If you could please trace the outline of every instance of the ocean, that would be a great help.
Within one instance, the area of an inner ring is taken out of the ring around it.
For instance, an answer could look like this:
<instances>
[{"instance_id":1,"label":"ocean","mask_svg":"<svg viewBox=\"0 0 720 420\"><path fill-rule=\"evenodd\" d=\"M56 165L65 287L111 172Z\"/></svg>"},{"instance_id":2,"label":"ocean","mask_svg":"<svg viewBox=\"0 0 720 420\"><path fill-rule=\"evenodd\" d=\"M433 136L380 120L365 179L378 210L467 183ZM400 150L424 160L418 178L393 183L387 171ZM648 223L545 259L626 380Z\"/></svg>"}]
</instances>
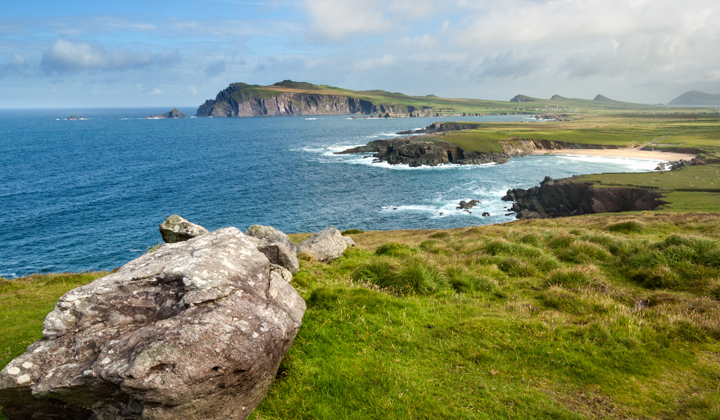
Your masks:
<instances>
[{"instance_id":1,"label":"ocean","mask_svg":"<svg viewBox=\"0 0 720 420\"><path fill-rule=\"evenodd\" d=\"M579 174L606 172L640 172L653 170L660 161L618 158L571 156L527 156L499 165L467 166L451 165L415 168L377 163L362 155L334 155L338 151L377 139L397 137L395 132L421 128L437 121L525 121L531 124L543 124L522 116L436 118L358 119L347 116L226 118L190 118L175 120L145 120L144 116L167 111L156 107L123 109L0 110L0 277L13 278L35 273L111 270L139 256L149 247L162 242L157 226L173 213L212 230L233 225L243 231L252 224L271 225L287 233L315 232L332 225L342 229L382 230L403 229L437 229L510 222L515 218L506 214L511 203L500 201L509 188L531 188L547 176L558 178ZM461 200L481 200L471 213L456 209ZM66 121L70 115L85 116L87 120ZM179 108L187 115L194 115L195 108Z\"/></svg>"}]
</instances>

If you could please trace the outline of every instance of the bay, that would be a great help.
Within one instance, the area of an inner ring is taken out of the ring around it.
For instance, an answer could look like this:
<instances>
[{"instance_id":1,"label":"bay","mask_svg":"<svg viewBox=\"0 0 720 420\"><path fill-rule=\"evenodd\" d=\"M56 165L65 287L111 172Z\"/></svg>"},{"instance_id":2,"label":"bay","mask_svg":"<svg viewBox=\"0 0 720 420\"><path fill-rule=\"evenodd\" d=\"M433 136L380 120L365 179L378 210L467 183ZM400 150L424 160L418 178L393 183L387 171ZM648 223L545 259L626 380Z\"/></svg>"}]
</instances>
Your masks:
<instances>
[{"instance_id":1,"label":"bay","mask_svg":"<svg viewBox=\"0 0 720 420\"><path fill-rule=\"evenodd\" d=\"M337 151L378 139L396 137L395 132L424 127L436 121L521 121L531 124L542 124L521 116L390 119L359 119L343 116L255 118L148 120L142 118L165 109L116 109L0 110L0 277L12 278L38 272L110 270L144 253L149 246L162 242L157 227L170 214L178 214L211 230L233 225L244 231L251 224L270 225L289 233L318 231L332 224L341 229L383 230L400 229L438 229L513 221L514 217L505 215L509 203L499 200L509 188L530 188L547 176L558 178L587 173L651 171L659 161L579 156L533 156L513 159L504 165L423 167L415 168L375 163L361 155L333 155ZM460 200L478 199L483 203L468 213L455 209ZM85 116L87 120L67 121L70 115ZM179 108L187 115L194 115L194 108Z\"/></svg>"}]
</instances>

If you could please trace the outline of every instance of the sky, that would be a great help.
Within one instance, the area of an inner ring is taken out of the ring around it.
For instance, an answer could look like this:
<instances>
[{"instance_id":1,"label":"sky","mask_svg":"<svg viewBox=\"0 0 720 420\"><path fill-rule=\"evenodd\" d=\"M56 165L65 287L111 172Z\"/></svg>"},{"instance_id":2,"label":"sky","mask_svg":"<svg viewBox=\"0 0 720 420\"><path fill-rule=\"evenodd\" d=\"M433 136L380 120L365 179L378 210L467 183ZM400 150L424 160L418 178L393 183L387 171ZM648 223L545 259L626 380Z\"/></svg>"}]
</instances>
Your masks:
<instances>
[{"instance_id":1,"label":"sky","mask_svg":"<svg viewBox=\"0 0 720 420\"><path fill-rule=\"evenodd\" d=\"M286 79L360 90L380 89L416 95L508 100L517 94L546 98L556 95L592 99L597 93L622 101L662 104L691 89L720 94L720 3L716 0L302 0L124 0L109 2L74 0L67 2L36 0L25 2L4 0L0 12L0 108L36 108L197 106L234 82L267 85Z\"/></svg>"}]
</instances>

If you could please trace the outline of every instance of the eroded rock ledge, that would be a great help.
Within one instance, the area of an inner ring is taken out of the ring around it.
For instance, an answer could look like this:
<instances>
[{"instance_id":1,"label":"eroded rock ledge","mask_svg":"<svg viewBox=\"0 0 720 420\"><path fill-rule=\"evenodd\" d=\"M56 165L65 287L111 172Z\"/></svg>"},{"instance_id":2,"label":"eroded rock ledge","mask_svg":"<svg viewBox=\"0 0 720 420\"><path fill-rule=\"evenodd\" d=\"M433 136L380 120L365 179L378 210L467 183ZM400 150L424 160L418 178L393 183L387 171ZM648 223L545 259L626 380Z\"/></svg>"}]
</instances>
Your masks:
<instances>
[{"instance_id":1,"label":"eroded rock ledge","mask_svg":"<svg viewBox=\"0 0 720 420\"><path fill-rule=\"evenodd\" d=\"M335 153L338 154L375 153L371 156L378 162L386 162L392 164L406 164L412 167L427 166L434 166L451 163L463 165L495 163L504 163L513 157L525 156L539 150L578 149L616 149L617 146L592 145L541 140L526 139L496 140L495 143L501 148L502 152L489 152L469 151L455 144L438 137L427 135L406 137L384 140L374 140L365 145ZM458 126L454 124L447 126L441 126L437 130L453 131ZM430 125L426 130L433 130L434 125Z\"/></svg>"},{"instance_id":2,"label":"eroded rock ledge","mask_svg":"<svg viewBox=\"0 0 720 420\"><path fill-rule=\"evenodd\" d=\"M517 219L549 218L588 214L609 212L654 210L666 202L661 200L662 194L656 191L638 188L620 187L600 187L588 182L577 182L570 179L554 180L547 176L540 184L527 190L523 189L510 189L502 200L507 201L515 201L511 209L517 213Z\"/></svg>"}]
</instances>

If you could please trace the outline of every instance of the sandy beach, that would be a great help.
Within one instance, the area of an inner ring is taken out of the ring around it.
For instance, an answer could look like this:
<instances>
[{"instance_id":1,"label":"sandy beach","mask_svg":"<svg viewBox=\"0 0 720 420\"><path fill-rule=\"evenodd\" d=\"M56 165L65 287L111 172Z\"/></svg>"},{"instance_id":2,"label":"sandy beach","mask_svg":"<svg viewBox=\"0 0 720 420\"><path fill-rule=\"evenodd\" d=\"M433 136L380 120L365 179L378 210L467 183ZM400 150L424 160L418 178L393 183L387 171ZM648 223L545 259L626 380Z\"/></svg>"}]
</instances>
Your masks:
<instances>
[{"instance_id":1,"label":"sandy beach","mask_svg":"<svg viewBox=\"0 0 720 420\"><path fill-rule=\"evenodd\" d=\"M553 154L562 155L575 155L596 156L619 157L641 159L647 159L668 161L691 160L697 155L656 151L645 151L637 149L559 149L557 150L537 150L532 154L537 155Z\"/></svg>"}]
</instances>

